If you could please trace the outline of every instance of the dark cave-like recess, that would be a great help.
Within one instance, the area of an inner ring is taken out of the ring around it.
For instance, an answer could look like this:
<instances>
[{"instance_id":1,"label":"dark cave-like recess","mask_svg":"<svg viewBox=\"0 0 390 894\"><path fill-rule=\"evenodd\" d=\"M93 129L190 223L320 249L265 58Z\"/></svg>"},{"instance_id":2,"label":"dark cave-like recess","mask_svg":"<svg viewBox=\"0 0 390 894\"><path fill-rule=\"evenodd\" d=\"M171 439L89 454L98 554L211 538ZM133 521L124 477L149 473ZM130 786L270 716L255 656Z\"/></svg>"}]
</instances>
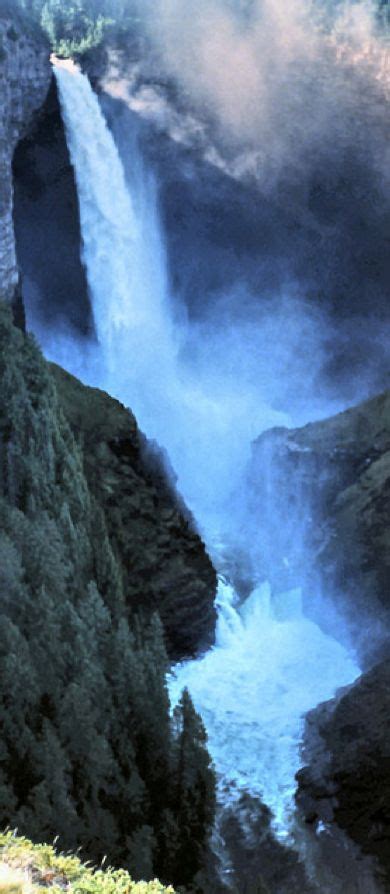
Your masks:
<instances>
[{"instance_id":1,"label":"dark cave-like recess","mask_svg":"<svg viewBox=\"0 0 390 894\"><path fill-rule=\"evenodd\" d=\"M91 333L92 325L86 275L81 260L81 242L78 197L59 105L56 83L53 77L47 100L29 133L17 146L13 161L14 187L14 220L18 260L22 276L23 297L28 321L33 318L52 326L64 323L76 329L81 334Z\"/></svg>"}]
</instances>

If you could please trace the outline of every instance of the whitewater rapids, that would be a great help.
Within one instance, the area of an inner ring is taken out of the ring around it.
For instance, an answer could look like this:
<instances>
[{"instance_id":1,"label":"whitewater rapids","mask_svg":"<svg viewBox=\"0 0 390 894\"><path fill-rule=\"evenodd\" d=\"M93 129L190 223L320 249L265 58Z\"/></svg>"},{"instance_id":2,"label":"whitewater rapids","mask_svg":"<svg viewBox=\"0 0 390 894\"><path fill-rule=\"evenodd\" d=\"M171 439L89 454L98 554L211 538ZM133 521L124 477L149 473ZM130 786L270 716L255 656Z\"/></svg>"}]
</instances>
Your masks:
<instances>
[{"instance_id":1,"label":"whitewater rapids","mask_svg":"<svg viewBox=\"0 0 390 894\"><path fill-rule=\"evenodd\" d=\"M244 790L261 797L273 813L275 831L283 838L289 834L294 809L295 775L302 763L300 749L305 714L319 703L332 697L337 689L352 682L359 674L358 666L341 645L303 615L299 589L283 594L273 604L269 585L265 583L254 591L239 609L236 605L237 598L232 587L221 579L219 584L218 605L219 614L215 647L198 660L185 662L176 668L170 682L170 693L173 704L179 699L181 690L187 686L205 723L209 739L209 748L219 775L220 797L224 803L235 800Z\"/></svg>"}]
</instances>

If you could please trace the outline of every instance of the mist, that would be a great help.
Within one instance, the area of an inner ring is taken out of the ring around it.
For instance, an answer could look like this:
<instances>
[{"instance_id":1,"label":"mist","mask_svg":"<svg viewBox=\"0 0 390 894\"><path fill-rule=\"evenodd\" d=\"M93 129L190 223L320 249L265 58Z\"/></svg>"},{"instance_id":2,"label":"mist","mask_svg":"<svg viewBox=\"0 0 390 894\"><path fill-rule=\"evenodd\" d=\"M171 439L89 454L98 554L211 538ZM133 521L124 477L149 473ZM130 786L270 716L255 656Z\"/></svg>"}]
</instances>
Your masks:
<instances>
[{"instance_id":1,"label":"mist","mask_svg":"<svg viewBox=\"0 0 390 894\"><path fill-rule=\"evenodd\" d=\"M257 0L244 4L232 4L218 0L189 0L184 7L180 0L148 0L139 11L162 66L185 93L186 101L208 118L214 117L221 152L227 155L244 153L248 160L248 169L264 190L273 188L278 178L300 181L302 173L324 151L336 153L353 146L356 139L386 180L388 153L384 110L389 81L386 42L379 29L377 4L344 2L320 4L307 0L294 0L284 7L274 0Z\"/></svg>"},{"instance_id":2,"label":"mist","mask_svg":"<svg viewBox=\"0 0 390 894\"><path fill-rule=\"evenodd\" d=\"M192 352L199 357L201 350L194 345L196 329L215 356L237 355L236 367L245 364L245 389L250 378L256 390L266 377L271 405L292 417L294 424L316 418L358 401L388 385L387 327L390 323L387 290L389 268L386 232L389 225L389 168L388 115L389 73L386 44L375 4L342 2L327 4L296 0L284 8L272 0L238 4L212 0L185 3L149 1L137 10L152 49L141 60L132 49L111 60L103 87L150 125L142 149L153 157L149 142L160 131L191 152L243 187L236 234L225 206L216 216L214 233L211 213L205 220L206 234L201 233L199 260L190 285L186 273L192 262L191 251L175 231L168 247L168 276L176 283L171 292L176 305L186 306L195 325L189 338ZM116 125L114 110L111 123L127 171L131 170L131 153L126 152L126 122ZM152 158L157 178L163 182L164 172ZM202 215L208 187L207 178L199 210ZM196 250L196 217L194 221L192 251ZM264 345L258 330L267 332ZM221 179L224 201L228 192ZM226 242L222 255L223 227ZM210 284L206 273L211 264Z\"/></svg>"},{"instance_id":3,"label":"mist","mask_svg":"<svg viewBox=\"0 0 390 894\"><path fill-rule=\"evenodd\" d=\"M389 208L386 129L387 86L383 44L374 5L338 3L326 8L306 0L294 0L285 11L269 0L238 4L208 1L151 0L139 8L142 49L131 41L111 55L101 95L94 91L86 74L53 60L59 107L78 205L81 254L89 313L67 313L73 304L58 297L59 315L46 310L37 275L26 303L28 327L36 333L46 355L90 385L101 388L132 410L143 433L162 448L167 471L194 518L219 575L215 647L174 667L168 681L173 705L186 685L204 720L219 782L219 804L236 803L247 791L269 807L273 832L288 846L297 846L295 812L296 773L302 765L303 715L360 676L362 651L355 627L364 627L364 637L380 641L379 621L362 623L354 606L354 627L335 598L323 590L307 531L315 525L321 470L314 462L309 494L296 475L296 452L316 454L316 449L290 441L291 464L283 467L284 427L295 427L336 413L387 383L390 316L385 288L385 226ZM319 887L334 894L353 890L362 865L346 847L340 878Z\"/></svg>"}]
</instances>

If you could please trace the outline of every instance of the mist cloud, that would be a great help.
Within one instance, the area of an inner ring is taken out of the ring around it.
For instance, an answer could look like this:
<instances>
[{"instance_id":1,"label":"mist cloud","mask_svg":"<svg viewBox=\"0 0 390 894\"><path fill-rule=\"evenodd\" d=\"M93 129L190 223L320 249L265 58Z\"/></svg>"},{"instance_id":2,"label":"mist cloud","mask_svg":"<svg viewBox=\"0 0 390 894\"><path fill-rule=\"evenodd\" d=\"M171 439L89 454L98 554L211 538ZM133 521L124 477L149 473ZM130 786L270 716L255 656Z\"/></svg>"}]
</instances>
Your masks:
<instances>
[{"instance_id":1,"label":"mist cloud","mask_svg":"<svg viewBox=\"0 0 390 894\"><path fill-rule=\"evenodd\" d=\"M250 168L264 188L277 177L296 174L328 145L336 142L338 150L351 144L362 143L382 172L386 171L385 105L388 97L390 76L385 46L378 31L374 5L367 3L341 3L320 7L307 0L292 0L286 5L273 0L257 0L240 8L218 0L152 0L141 9L151 39L160 56L161 63L199 112L213 118L226 155L250 151ZM257 154L254 166L253 151Z\"/></svg>"}]
</instances>

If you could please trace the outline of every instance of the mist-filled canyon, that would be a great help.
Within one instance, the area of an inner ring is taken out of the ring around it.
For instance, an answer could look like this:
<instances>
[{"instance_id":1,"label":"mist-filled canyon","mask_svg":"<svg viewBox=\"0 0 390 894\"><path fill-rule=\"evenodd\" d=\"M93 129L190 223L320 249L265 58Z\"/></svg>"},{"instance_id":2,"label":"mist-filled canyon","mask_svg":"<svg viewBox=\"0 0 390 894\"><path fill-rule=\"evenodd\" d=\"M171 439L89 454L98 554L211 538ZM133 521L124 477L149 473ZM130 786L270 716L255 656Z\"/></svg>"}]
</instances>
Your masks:
<instances>
[{"instance_id":1,"label":"mist-filled canyon","mask_svg":"<svg viewBox=\"0 0 390 894\"><path fill-rule=\"evenodd\" d=\"M2 823L39 842L59 836L59 846L125 869L138 880L158 877L179 892L378 894L390 890L389 659L390 605L390 424L389 361L388 5L296 0L283 10L273 1L179 0L71 0L64 4L2 0L0 62L3 105L1 287L15 323L2 323L3 365L1 534L4 544L1 590L5 608L3 720L5 730ZM29 664L31 654L32 695L26 706L8 668ZM54 636L46 682L35 666L45 628ZM26 332L34 336L46 360L37 360Z\"/></svg>"}]
</instances>

